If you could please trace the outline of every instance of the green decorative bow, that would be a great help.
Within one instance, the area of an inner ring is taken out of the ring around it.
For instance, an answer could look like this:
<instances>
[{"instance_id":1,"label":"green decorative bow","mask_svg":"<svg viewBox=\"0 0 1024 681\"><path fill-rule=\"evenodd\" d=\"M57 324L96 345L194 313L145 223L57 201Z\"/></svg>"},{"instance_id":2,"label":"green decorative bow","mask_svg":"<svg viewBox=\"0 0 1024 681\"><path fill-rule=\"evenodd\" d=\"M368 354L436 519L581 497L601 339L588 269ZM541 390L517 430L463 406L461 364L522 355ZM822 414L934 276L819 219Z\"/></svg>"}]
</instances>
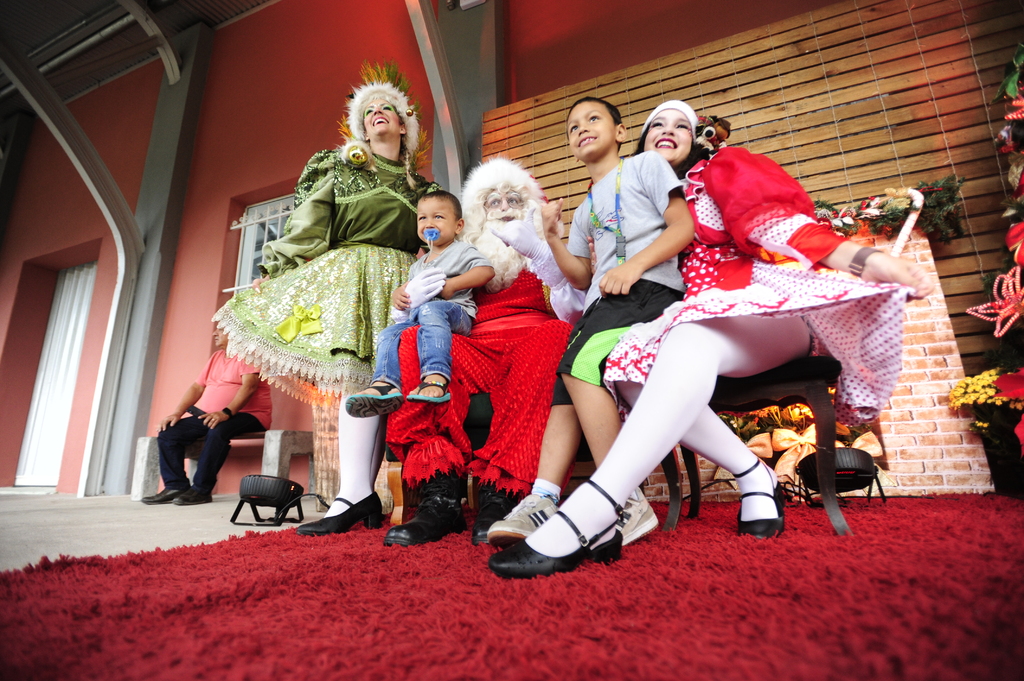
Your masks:
<instances>
[{"instance_id":1,"label":"green decorative bow","mask_svg":"<svg viewBox=\"0 0 1024 681\"><path fill-rule=\"evenodd\" d=\"M319 319L321 315L321 306L316 304L307 310L300 305L293 305L293 314L276 327L276 331L286 342L291 343L298 335L310 335L323 332Z\"/></svg>"}]
</instances>

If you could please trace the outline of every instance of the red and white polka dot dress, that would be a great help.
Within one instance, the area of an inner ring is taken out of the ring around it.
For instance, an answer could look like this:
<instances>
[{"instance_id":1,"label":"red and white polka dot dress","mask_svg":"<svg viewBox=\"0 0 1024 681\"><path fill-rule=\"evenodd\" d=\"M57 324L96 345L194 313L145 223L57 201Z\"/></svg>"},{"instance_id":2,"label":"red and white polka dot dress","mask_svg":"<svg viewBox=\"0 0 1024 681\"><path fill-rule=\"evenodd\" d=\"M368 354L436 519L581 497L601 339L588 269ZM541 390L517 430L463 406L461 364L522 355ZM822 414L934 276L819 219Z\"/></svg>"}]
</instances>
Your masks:
<instances>
[{"instance_id":1,"label":"red and white polka dot dress","mask_svg":"<svg viewBox=\"0 0 1024 681\"><path fill-rule=\"evenodd\" d=\"M813 263L835 248L840 238L815 223L811 201L781 167L766 164L744 150L730 149L728 160L712 182L704 182L725 151L688 173L687 197L696 225L696 236L682 267L687 288L686 299L667 308L658 320L631 328L608 358L604 379L610 388L615 381L645 382L663 338L673 326L716 318L755 315L804 318L815 337L819 354L829 354L844 364L836 396L837 419L851 426L875 419L893 391L901 367L903 307L912 289L893 284L872 284L840 273L812 268ZM728 205L738 196L741 206ZM776 200L781 193L787 200Z\"/></svg>"}]
</instances>

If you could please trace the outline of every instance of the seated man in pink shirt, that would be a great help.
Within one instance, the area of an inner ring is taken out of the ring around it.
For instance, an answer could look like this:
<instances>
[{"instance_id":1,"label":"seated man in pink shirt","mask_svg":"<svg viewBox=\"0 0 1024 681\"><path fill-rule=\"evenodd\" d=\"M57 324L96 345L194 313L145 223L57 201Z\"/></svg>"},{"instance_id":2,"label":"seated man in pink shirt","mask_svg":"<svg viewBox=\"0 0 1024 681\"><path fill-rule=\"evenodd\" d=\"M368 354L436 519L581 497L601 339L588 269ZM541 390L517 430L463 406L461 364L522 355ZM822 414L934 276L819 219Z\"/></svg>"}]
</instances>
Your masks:
<instances>
[{"instance_id":1,"label":"seated man in pink shirt","mask_svg":"<svg viewBox=\"0 0 1024 681\"><path fill-rule=\"evenodd\" d=\"M243 433L263 431L270 426L272 405L269 385L260 380L258 370L239 360L226 358L227 336L215 329L213 336L217 349L193 385L187 390L175 411L161 421L157 438L161 473L165 488L160 493L141 499L144 504L194 505L212 502L211 493L216 483L218 473L229 453L231 438ZM186 446L205 436L205 440L191 487L185 472L184 463Z\"/></svg>"}]
</instances>

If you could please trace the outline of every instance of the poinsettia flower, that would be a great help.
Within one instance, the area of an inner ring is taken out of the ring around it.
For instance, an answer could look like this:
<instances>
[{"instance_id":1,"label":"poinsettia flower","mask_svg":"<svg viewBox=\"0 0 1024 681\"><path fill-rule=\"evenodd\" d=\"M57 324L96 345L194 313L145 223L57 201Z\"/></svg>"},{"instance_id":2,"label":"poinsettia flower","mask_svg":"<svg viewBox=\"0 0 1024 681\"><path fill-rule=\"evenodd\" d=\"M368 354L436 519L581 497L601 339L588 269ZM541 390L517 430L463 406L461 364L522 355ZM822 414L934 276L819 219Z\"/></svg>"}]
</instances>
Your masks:
<instances>
[{"instance_id":1,"label":"poinsettia flower","mask_svg":"<svg viewBox=\"0 0 1024 681\"><path fill-rule=\"evenodd\" d=\"M993 383L999 390L996 396L1014 399L1020 399L1024 398L1024 369L1017 372L1003 375L994 380Z\"/></svg>"}]
</instances>

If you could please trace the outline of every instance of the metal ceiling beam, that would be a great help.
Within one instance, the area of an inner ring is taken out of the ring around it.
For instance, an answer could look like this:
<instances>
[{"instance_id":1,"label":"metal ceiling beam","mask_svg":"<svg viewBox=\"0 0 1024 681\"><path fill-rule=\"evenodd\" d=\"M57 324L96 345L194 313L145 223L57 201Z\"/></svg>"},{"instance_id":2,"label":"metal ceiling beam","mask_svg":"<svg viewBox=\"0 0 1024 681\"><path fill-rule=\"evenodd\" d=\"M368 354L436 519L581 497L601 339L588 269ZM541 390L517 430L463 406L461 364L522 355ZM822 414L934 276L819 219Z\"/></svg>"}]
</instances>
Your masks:
<instances>
[{"instance_id":1,"label":"metal ceiling beam","mask_svg":"<svg viewBox=\"0 0 1024 681\"><path fill-rule=\"evenodd\" d=\"M46 74L60 67L79 55L106 41L123 31L135 22L134 16L127 14L40 65L38 69L40 73ZM4 99L17 91L17 87L13 83L5 86L0 90L0 100Z\"/></svg>"},{"instance_id":2,"label":"metal ceiling beam","mask_svg":"<svg viewBox=\"0 0 1024 681\"><path fill-rule=\"evenodd\" d=\"M143 242L133 214L120 190L99 154L77 121L64 104L60 97L39 71L35 68L15 49L6 36L0 33L0 67L31 105L36 113L45 123L65 151L96 201L118 244L119 260L123 259L125 264L136 265L143 248Z\"/></svg>"},{"instance_id":3,"label":"metal ceiling beam","mask_svg":"<svg viewBox=\"0 0 1024 681\"><path fill-rule=\"evenodd\" d=\"M89 473L95 481L101 481L103 494L128 494L136 440L147 433L171 285L202 102L214 39L214 30L198 22L172 38L182 57L181 80L172 86L163 78L154 114L150 140L140 184L135 214L146 241L129 326L118 392L106 447L95 447L96 454L105 453L106 461L91 467Z\"/></svg>"},{"instance_id":4,"label":"metal ceiling beam","mask_svg":"<svg viewBox=\"0 0 1024 681\"><path fill-rule=\"evenodd\" d=\"M171 44L155 16L147 9L134 0L117 0L121 5L131 14L148 36L159 39L158 52L164 65L169 84L174 85L180 78L181 59L175 47Z\"/></svg>"},{"instance_id":5,"label":"metal ceiling beam","mask_svg":"<svg viewBox=\"0 0 1024 681\"><path fill-rule=\"evenodd\" d=\"M433 4L430 0L405 0L418 43L430 86L435 112L440 126L448 173L449 190L458 196L467 168L467 152L459 110L455 105L455 89L443 43L434 13Z\"/></svg>"},{"instance_id":6,"label":"metal ceiling beam","mask_svg":"<svg viewBox=\"0 0 1024 681\"><path fill-rule=\"evenodd\" d=\"M93 74L126 62L140 55L149 53L153 50L158 48L159 42L158 38L147 38L141 42L129 46L99 58L53 73L48 79L51 85L56 87L80 78L92 77L93 81L99 81Z\"/></svg>"}]
</instances>

